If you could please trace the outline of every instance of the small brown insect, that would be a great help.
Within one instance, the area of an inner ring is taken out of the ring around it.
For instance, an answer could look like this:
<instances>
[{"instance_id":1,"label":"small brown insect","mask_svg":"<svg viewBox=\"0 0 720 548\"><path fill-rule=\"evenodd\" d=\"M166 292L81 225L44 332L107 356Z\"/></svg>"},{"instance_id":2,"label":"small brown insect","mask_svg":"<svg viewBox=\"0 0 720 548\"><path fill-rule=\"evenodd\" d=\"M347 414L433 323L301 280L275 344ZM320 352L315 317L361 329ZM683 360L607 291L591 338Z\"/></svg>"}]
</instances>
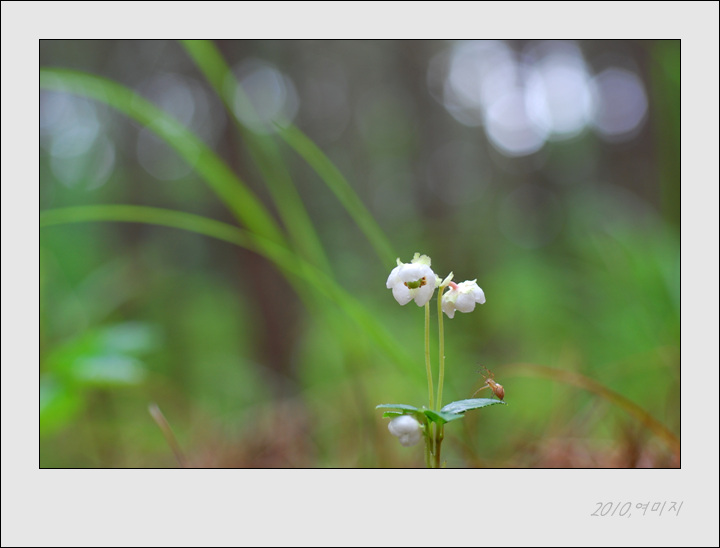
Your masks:
<instances>
[{"instance_id":1,"label":"small brown insect","mask_svg":"<svg viewBox=\"0 0 720 548\"><path fill-rule=\"evenodd\" d=\"M498 383L494 380L494 374L483 365L483 369L487 372L487 376L481 372L485 380L485 384L474 393L473 392L473 397L482 390L486 388L491 388L495 396L502 400L504 399L504 390L503 386Z\"/></svg>"}]
</instances>

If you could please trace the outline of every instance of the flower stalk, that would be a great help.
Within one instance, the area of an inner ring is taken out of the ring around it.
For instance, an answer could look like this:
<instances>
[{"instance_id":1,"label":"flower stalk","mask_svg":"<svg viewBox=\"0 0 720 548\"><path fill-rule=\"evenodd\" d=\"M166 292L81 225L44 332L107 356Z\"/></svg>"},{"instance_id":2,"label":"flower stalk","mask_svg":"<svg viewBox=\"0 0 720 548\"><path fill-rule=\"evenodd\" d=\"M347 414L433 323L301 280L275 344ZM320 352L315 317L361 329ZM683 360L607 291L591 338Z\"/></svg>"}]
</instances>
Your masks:
<instances>
[{"instance_id":1,"label":"flower stalk","mask_svg":"<svg viewBox=\"0 0 720 548\"><path fill-rule=\"evenodd\" d=\"M429 302L425 304L425 353L426 371L428 383L429 403L429 408L434 410L434 401L432 373L430 358L430 344L429 340L430 320L430 305Z\"/></svg>"},{"instance_id":2,"label":"flower stalk","mask_svg":"<svg viewBox=\"0 0 720 548\"><path fill-rule=\"evenodd\" d=\"M442 467L441 454L441 447L444 437L444 423L459 417L451 412L441 412L445 372L444 314L452 319L456 311L467 313L473 311L477 303L485 303L484 292L477 285L476 280L466 281L459 284L452 281L453 272L441 281L431 269L431 259L427 256L416 253L410 263L404 263L397 259L397 266L391 271L385 286L392 290L393 296L402 307L413 300L419 307L425 306L424 339L425 366L427 375L429 408L424 411L411 406L403 405L398 406L403 412L391 420L388 426L391 433L399 438L400 443L404 446L416 445L423 436L425 443L425 463L428 468L438 468ZM438 324L438 373L437 398L434 397L433 375L430 354L430 302L437 287L438 291L437 300ZM390 407L388 404L378 407Z\"/></svg>"},{"instance_id":3,"label":"flower stalk","mask_svg":"<svg viewBox=\"0 0 720 548\"><path fill-rule=\"evenodd\" d=\"M438 294L438 326L439 348L439 369L438 384L437 407L438 411L442 405L442 395L444 383L445 365L444 342L443 310L442 307L442 295L444 288L441 284Z\"/></svg>"}]
</instances>

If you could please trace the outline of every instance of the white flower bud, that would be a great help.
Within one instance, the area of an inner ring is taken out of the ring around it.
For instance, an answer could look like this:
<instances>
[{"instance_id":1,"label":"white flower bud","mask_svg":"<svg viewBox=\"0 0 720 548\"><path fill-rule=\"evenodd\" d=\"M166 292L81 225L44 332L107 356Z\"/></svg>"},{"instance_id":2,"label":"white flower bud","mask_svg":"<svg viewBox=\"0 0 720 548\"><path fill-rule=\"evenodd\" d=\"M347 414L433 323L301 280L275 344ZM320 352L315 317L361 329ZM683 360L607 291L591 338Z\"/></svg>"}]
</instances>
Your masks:
<instances>
[{"instance_id":1,"label":"white flower bud","mask_svg":"<svg viewBox=\"0 0 720 548\"><path fill-rule=\"evenodd\" d=\"M400 444L406 447L415 445L420 441L422 434L420 423L413 417L409 415L402 415L391 420L388 426L389 431L395 436L399 438Z\"/></svg>"}]
</instances>

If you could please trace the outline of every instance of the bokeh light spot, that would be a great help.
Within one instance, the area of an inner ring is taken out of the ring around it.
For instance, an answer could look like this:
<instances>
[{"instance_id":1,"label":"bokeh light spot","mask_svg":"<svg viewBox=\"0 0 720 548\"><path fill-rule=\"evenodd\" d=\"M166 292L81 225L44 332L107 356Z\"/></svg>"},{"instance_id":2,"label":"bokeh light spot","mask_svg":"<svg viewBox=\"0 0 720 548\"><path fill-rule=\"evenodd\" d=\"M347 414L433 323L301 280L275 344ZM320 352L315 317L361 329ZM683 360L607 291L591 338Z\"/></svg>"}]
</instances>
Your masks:
<instances>
[{"instance_id":1,"label":"bokeh light spot","mask_svg":"<svg viewBox=\"0 0 720 548\"><path fill-rule=\"evenodd\" d=\"M57 180L64 186L74 189L92 190L105 184L109 178L115 165L116 155L116 148L113 142L103 131L95 103L69 94L50 92L42 92L40 100L40 126L41 146L50 153L49 163L50 169Z\"/></svg>"},{"instance_id":2,"label":"bokeh light spot","mask_svg":"<svg viewBox=\"0 0 720 548\"><path fill-rule=\"evenodd\" d=\"M138 136L136 150L138 161L148 173L159 180L168 181L180 179L188 175L194 167L185 159L181 158L165 141L161 139L152 131L143 127Z\"/></svg>"},{"instance_id":3,"label":"bokeh light spot","mask_svg":"<svg viewBox=\"0 0 720 548\"><path fill-rule=\"evenodd\" d=\"M491 143L501 152L509 156L522 156L531 154L538 151L543 145L548 134L548 130L535 122L529 115L524 93L521 88L517 88L508 92L501 98L495 101L488 110L486 131Z\"/></svg>"},{"instance_id":4,"label":"bokeh light spot","mask_svg":"<svg viewBox=\"0 0 720 548\"><path fill-rule=\"evenodd\" d=\"M550 133L549 137L556 139L567 139L579 134L592 119L594 106L589 75L580 51L573 42L542 42L537 48L543 50L541 56L529 69L526 89L528 112L531 118Z\"/></svg>"},{"instance_id":5,"label":"bokeh light spot","mask_svg":"<svg viewBox=\"0 0 720 548\"><path fill-rule=\"evenodd\" d=\"M618 68L608 68L596 76L594 83L597 90L598 107L593 121L594 126L603 137L612 142L629 140L635 136L645 118L648 106L646 93L642 82L636 74L627 70Z\"/></svg>"},{"instance_id":6,"label":"bokeh light spot","mask_svg":"<svg viewBox=\"0 0 720 548\"><path fill-rule=\"evenodd\" d=\"M246 127L260 133L269 133L274 131L273 123L283 124L293 120L298 110L299 101L295 86L289 78L274 67L261 61L253 59L240 64L234 71L238 84L231 102L237 119Z\"/></svg>"}]
</instances>

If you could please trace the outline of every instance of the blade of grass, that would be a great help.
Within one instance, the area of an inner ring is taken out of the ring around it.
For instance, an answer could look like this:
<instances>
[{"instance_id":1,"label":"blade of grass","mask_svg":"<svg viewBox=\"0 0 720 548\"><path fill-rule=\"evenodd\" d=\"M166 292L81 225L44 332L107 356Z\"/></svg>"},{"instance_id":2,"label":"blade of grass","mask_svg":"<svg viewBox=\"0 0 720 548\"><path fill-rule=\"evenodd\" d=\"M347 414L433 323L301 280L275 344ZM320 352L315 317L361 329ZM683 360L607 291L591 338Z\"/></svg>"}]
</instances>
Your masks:
<instances>
[{"instance_id":1,"label":"blade of grass","mask_svg":"<svg viewBox=\"0 0 720 548\"><path fill-rule=\"evenodd\" d=\"M216 46L209 40L181 40L180 42L202 72L224 104L241 135L253 160L258 167L266 183L291 240L294 245L309 262L330 271L330 266L321 243L280 153L271 136L257 133L247 128L237 119L232 101L242 100L242 110L250 115L255 115L255 109Z\"/></svg>"},{"instance_id":2,"label":"blade of grass","mask_svg":"<svg viewBox=\"0 0 720 548\"><path fill-rule=\"evenodd\" d=\"M277 224L265 207L237 175L208 147L193 133L172 117L128 88L116 82L94 75L67 69L54 69L42 68L40 72L40 84L42 89L71 93L105 103L139 122L152 131L178 152L207 182L219 197L248 229L277 243L284 243L285 239Z\"/></svg>"},{"instance_id":3,"label":"blade of grass","mask_svg":"<svg viewBox=\"0 0 720 548\"><path fill-rule=\"evenodd\" d=\"M187 461L170 425L159 407L155 402L148 405L148 410L151 416L158 426L163 434L168 444L171 448L180 467L185 469Z\"/></svg>"},{"instance_id":4,"label":"blade of grass","mask_svg":"<svg viewBox=\"0 0 720 548\"><path fill-rule=\"evenodd\" d=\"M279 136L305 160L316 172L338 199L368 239L379 257L384 264L394 264L397 256L384 233L351 186L339 170L308 136L296 127L292 125L282 126L276 125Z\"/></svg>"},{"instance_id":5,"label":"blade of grass","mask_svg":"<svg viewBox=\"0 0 720 548\"><path fill-rule=\"evenodd\" d=\"M227 99L239 92L239 98L243 99L245 112L253 113L253 107L243 92L222 56L213 43L206 40L182 40L182 44L199 67L220 97L248 143L248 147L268 183L281 213L285 211L284 217L300 230L299 235L308 240L313 237L314 231L306 226L309 222L295 190L282 162L282 157L269 136L253 133L240 124L234 114L234 109ZM339 200L367 237L384 263L394 263L396 255L385 235L350 185L340 172L316 145L294 125L276 125L279 134L318 174Z\"/></svg>"},{"instance_id":6,"label":"blade of grass","mask_svg":"<svg viewBox=\"0 0 720 548\"><path fill-rule=\"evenodd\" d=\"M320 239L288 170L285 165L285 161L274 138L269 135L254 131L242 123L236 114L238 107L247 116L253 117L257 126L262 126L256 110L237 78L214 43L207 40L181 40L180 42L223 102L230 118L234 123L253 161L258 168L288 234L289 245L310 263L331 275L332 269ZM339 316L339 310L303 296L301 292L307 292L301 284L296 284L296 290L309 310L318 309L315 314L322 319L334 338L342 338L347 330L355 330L354 326L347 325L347 317ZM370 408L364 400L365 394L358 376L354 373L351 360L344 363L347 375L356 379L352 386L358 405L359 417L363 417L366 430L370 433L374 428L374 415L363 411Z\"/></svg>"},{"instance_id":7,"label":"blade of grass","mask_svg":"<svg viewBox=\"0 0 720 548\"><path fill-rule=\"evenodd\" d=\"M72 93L107 104L148 127L171 146L202 176L221 199L248 229L277 243L285 243L284 238L278 226L262 204L240 179L229 168L221 159L190 131L176 120L129 89L117 83L89 74L63 69L42 69L41 74L41 86L47 89ZM289 280L300 297L309 308L314 308L306 289L293 278Z\"/></svg>"},{"instance_id":8,"label":"blade of grass","mask_svg":"<svg viewBox=\"0 0 720 548\"><path fill-rule=\"evenodd\" d=\"M390 336L384 326L356 299L349 294L328 275L297 256L285 247L248 231L219 221L184 212L144 206L122 205L95 205L62 208L43 211L40 215L40 228L72 223L100 221L136 222L182 229L225 241L255 252L271 261L290 279L300 280L302 287L309 287L325 298L335 303L386 352L399 365L409 371L415 371L415 362L398 342Z\"/></svg>"},{"instance_id":9,"label":"blade of grass","mask_svg":"<svg viewBox=\"0 0 720 548\"><path fill-rule=\"evenodd\" d=\"M641 407L622 395L606 387L597 381L574 371L563 370L540 365L519 363L521 364L509 364L508 367L512 367L519 371L529 375L543 377L578 387L593 393L624 410L665 442L678 458L680 453L680 443L677 437L667 428Z\"/></svg>"}]
</instances>

